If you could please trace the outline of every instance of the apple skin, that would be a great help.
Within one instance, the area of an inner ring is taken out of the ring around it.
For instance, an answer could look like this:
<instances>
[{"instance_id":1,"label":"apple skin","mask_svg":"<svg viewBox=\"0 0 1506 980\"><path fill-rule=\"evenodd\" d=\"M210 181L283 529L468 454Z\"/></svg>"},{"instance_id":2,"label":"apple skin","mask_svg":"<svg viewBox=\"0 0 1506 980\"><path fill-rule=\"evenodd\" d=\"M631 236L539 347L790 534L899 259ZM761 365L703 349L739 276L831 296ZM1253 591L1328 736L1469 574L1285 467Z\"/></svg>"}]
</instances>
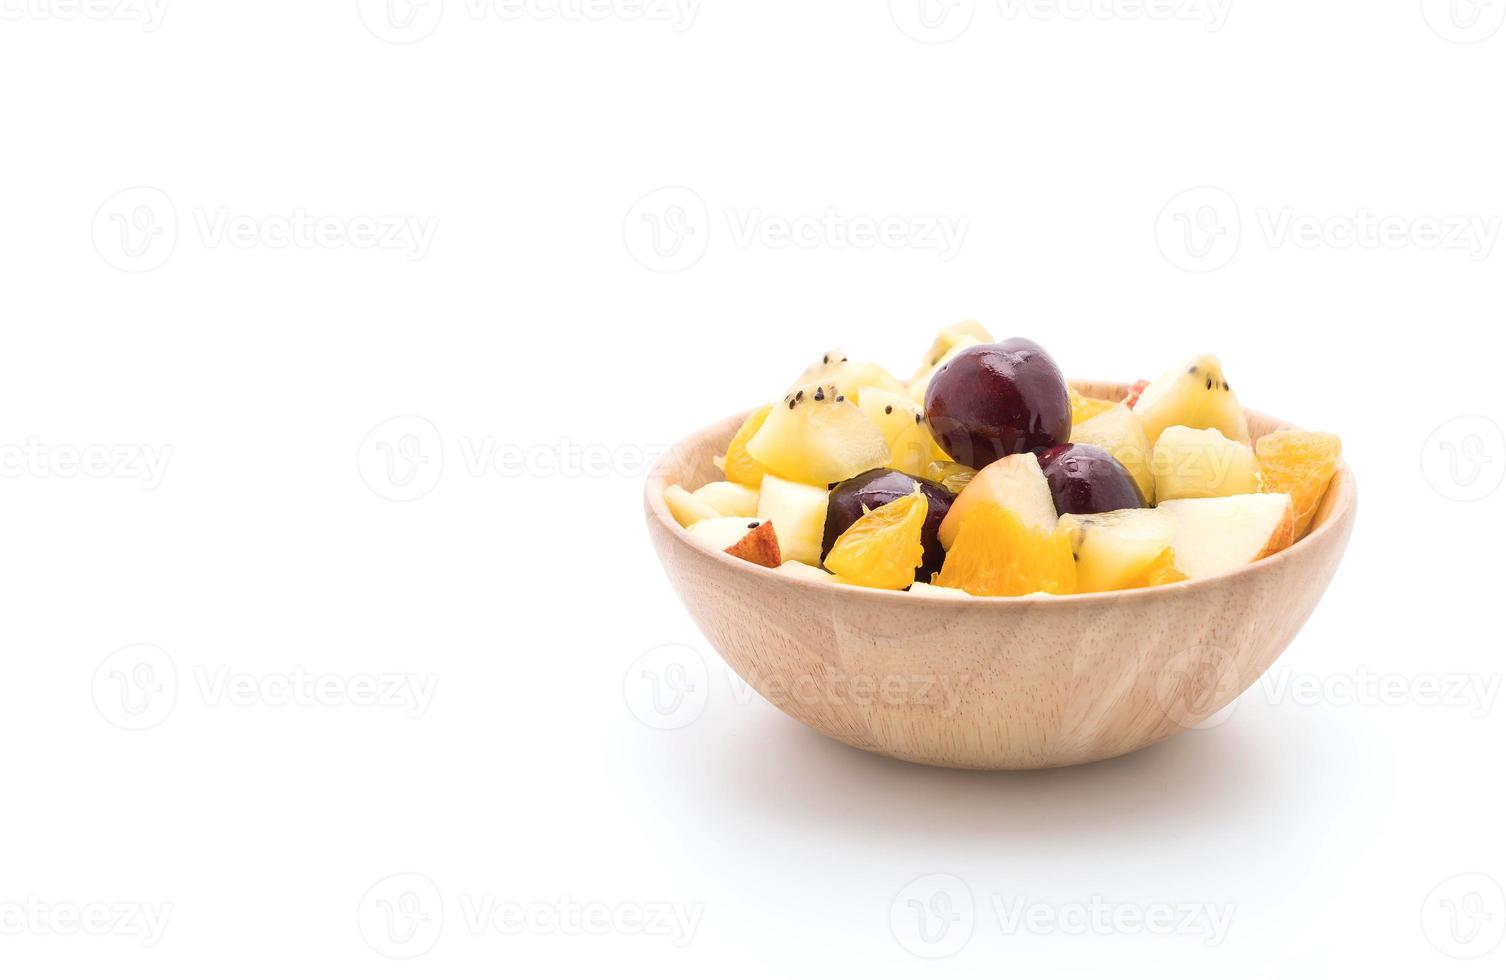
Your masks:
<instances>
[{"instance_id":1,"label":"apple skin","mask_svg":"<svg viewBox=\"0 0 1506 980\"><path fill-rule=\"evenodd\" d=\"M1146 507L1146 501L1134 479L1123 465L1105 450L1091 445L1070 443L1036 452L1059 514L1094 514L1126 509Z\"/></svg>"},{"instance_id":2,"label":"apple skin","mask_svg":"<svg viewBox=\"0 0 1506 980\"><path fill-rule=\"evenodd\" d=\"M927 422L940 447L955 461L979 469L1007 455L1047 448L1066 443L1071 433L1072 415L1067 384L1058 366L1045 350L1029 339L1013 338L1002 342L972 346L940 367L926 389L924 409Z\"/></svg>"},{"instance_id":3,"label":"apple skin","mask_svg":"<svg viewBox=\"0 0 1506 980\"><path fill-rule=\"evenodd\" d=\"M917 571L917 580L929 582L931 575L940 571L946 554L939 541L939 528L955 497L941 484L886 468L876 468L836 485L830 492L821 552L823 561L838 537L863 515L865 506L872 510L913 492L917 483L927 500L927 512L922 531L924 561Z\"/></svg>"}]
</instances>

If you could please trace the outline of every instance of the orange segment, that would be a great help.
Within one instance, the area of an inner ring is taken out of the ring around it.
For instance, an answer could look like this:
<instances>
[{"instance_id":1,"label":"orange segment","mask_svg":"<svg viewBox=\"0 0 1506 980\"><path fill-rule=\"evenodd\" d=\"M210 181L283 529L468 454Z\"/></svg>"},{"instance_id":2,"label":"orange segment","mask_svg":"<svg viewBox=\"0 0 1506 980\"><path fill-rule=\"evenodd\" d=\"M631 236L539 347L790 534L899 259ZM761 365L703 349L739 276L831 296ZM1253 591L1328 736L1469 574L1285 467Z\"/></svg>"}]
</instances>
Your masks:
<instances>
[{"instance_id":1,"label":"orange segment","mask_svg":"<svg viewBox=\"0 0 1506 980\"><path fill-rule=\"evenodd\" d=\"M943 587L958 588L978 596L1018 596L1040 591L1068 595L1076 591L1076 572L1068 528L1061 527L1048 531L1027 527L1014 512L992 501L980 501L965 517L941 570L931 584Z\"/></svg>"},{"instance_id":2,"label":"orange segment","mask_svg":"<svg viewBox=\"0 0 1506 980\"><path fill-rule=\"evenodd\" d=\"M1158 586L1187 580L1188 576L1179 571L1175 566L1174 550L1168 547L1137 578L1124 587L1128 589Z\"/></svg>"},{"instance_id":3,"label":"orange segment","mask_svg":"<svg viewBox=\"0 0 1506 980\"><path fill-rule=\"evenodd\" d=\"M922 532L928 508L927 500L917 487L914 493L892 501L865 514L837 538L824 562L826 568L846 582L876 588L896 590L905 588L915 580L915 570L924 560Z\"/></svg>"},{"instance_id":4,"label":"orange segment","mask_svg":"<svg viewBox=\"0 0 1506 980\"><path fill-rule=\"evenodd\" d=\"M741 425L728 446L725 456L714 460L721 468L729 481L757 488L768 471L748 454L746 448L748 442L761 426L771 411L772 405L766 405L753 413Z\"/></svg>"},{"instance_id":5,"label":"orange segment","mask_svg":"<svg viewBox=\"0 0 1506 980\"><path fill-rule=\"evenodd\" d=\"M1321 500L1338 468L1342 449L1339 437L1322 432L1278 431L1261 437L1256 444L1256 454L1260 469L1263 491L1275 493L1284 492L1291 494L1295 516L1294 537L1299 540L1309 529Z\"/></svg>"}]
</instances>

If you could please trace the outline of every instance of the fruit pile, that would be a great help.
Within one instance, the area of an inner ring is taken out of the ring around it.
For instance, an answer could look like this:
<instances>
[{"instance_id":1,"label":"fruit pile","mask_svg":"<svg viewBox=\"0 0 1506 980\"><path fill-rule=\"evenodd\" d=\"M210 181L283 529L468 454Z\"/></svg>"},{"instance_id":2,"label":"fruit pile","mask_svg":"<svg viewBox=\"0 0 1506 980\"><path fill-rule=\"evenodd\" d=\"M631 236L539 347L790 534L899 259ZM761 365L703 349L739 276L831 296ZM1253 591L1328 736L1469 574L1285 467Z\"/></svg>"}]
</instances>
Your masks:
<instances>
[{"instance_id":1,"label":"fruit pile","mask_svg":"<svg viewBox=\"0 0 1506 980\"><path fill-rule=\"evenodd\" d=\"M750 414L716 462L726 478L690 492L676 484L664 492L669 510L692 535L743 559L794 575L880 589L987 596L1099 592L1167 584L1229 571L1284 549L1306 533L1340 461L1340 440L1329 433L1274 431L1252 444L1245 417L1217 358L1204 355L1150 382L1138 382L1122 402L1091 398L1071 388L1048 353L1028 339L996 341L970 321L943 329L908 384L873 363L855 363L835 350L807 369L781 399Z\"/></svg>"}]
</instances>

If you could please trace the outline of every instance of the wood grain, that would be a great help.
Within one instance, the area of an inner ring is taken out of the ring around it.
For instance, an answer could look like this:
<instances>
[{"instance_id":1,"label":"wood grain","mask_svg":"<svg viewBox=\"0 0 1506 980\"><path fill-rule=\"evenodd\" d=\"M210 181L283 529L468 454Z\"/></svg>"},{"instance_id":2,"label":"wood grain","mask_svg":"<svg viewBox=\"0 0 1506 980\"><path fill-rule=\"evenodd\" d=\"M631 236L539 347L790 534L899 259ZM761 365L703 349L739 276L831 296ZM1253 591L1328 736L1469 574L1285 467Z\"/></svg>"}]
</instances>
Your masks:
<instances>
[{"instance_id":1,"label":"wood grain","mask_svg":"<svg viewBox=\"0 0 1506 980\"><path fill-rule=\"evenodd\" d=\"M746 413L705 428L672 448L648 476L644 505L652 541L670 581L709 642L748 684L787 713L816 730L859 748L923 764L972 769L1033 769L1088 763L1134 751L1198 724L1231 702L1274 663L1312 613L1334 575L1353 528L1357 498L1353 474L1342 466L1318 510L1310 534L1291 548L1232 573L1149 589L1064 597L988 598L908 595L793 578L712 550L679 528L662 501L664 487L676 482L691 490L721 477L710 458L724 449ZM1074 380L1079 391L1093 397L1122 399L1128 385ZM1247 411L1252 439L1290 425L1257 412Z\"/></svg>"}]
</instances>

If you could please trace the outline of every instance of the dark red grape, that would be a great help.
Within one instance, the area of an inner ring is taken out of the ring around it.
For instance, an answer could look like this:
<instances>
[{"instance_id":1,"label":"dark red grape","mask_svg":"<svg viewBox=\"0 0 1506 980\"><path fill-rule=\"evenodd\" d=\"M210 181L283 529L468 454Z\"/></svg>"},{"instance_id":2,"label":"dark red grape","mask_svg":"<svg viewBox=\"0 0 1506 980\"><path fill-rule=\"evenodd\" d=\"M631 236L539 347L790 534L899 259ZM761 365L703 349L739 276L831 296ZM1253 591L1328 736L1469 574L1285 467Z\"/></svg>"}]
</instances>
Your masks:
<instances>
[{"instance_id":1,"label":"dark red grape","mask_svg":"<svg viewBox=\"0 0 1506 980\"><path fill-rule=\"evenodd\" d=\"M1065 380L1055 362L1037 343L1019 337L1001 342L970 347L940 367L927 387L924 409L928 425L943 450L955 461L979 469L1007 455L1060 445L1070 437L1072 421L1070 400Z\"/></svg>"},{"instance_id":2,"label":"dark red grape","mask_svg":"<svg viewBox=\"0 0 1506 980\"><path fill-rule=\"evenodd\" d=\"M1057 512L1061 514L1092 514L1124 509L1146 507L1146 502L1136 482L1123 465L1108 452L1096 446L1070 443L1038 452L1042 470L1047 480Z\"/></svg>"},{"instance_id":3,"label":"dark red grape","mask_svg":"<svg viewBox=\"0 0 1506 980\"><path fill-rule=\"evenodd\" d=\"M940 570L945 554L938 537L939 528L955 496L940 484L886 468L876 468L834 486L830 492L823 537L821 557L823 561L838 537L863 515L865 507L872 510L913 492L917 482L927 500L927 513L922 532L924 561L917 571L917 580L929 581L932 574Z\"/></svg>"}]
</instances>

